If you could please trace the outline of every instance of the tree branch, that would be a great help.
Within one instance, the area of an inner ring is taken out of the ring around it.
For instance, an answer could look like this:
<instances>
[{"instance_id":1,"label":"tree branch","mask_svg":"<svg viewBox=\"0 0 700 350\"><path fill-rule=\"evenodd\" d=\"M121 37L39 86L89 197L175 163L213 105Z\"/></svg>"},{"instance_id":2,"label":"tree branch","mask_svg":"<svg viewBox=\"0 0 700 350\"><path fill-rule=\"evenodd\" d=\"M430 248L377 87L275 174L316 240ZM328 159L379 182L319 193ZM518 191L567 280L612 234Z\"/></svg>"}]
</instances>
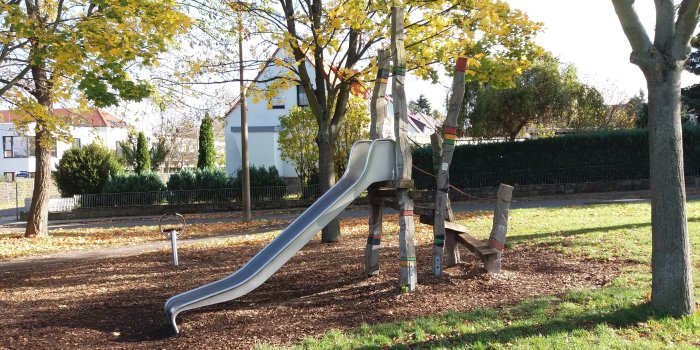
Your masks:
<instances>
[{"instance_id":1,"label":"tree branch","mask_svg":"<svg viewBox=\"0 0 700 350\"><path fill-rule=\"evenodd\" d=\"M654 39L654 44L659 51L665 51L669 49L674 36L674 29L675 7L673 0L655 0L655 7L656 19Z\"/></svg>"},{"instance_id":2,"label":"tree branch","mask_svg":"<svg viewBox=\"0 0 700 350\"><path fill-rule=\"evenodd\" d=\"M1 79L0 82L4 83L5 85L1 88L0 89L0 96L2 96L19 82L30 70L31 66L27 65L22 71L15 76L12 80L8 81Z\"/></svg>"},{"instance_id":3,"label":"tree branch","mask_svg":"<svg viewBox=\"0 0 700 350\"><path fill-rule=\"evenodd\" d=\"M651 58L651 53L652 43L644 28L634 7L635 0L612 0L616 13L625 34L632 48L632 53L630 57L631 62L638 65L647 65Z\"/></svg>"},{"instance_id":4,"label":"tree branch","mask_svg":"<svg viewBox=\"0 0 700 350\"><path fill-rule=\"evenodd\" d=\"M674 36L670 54L677 60L685 60L685 59L689 53L689 41L697 25L698 19L698 13L700 6L700 0L683 0L679 7L678 16L675 26L675 34Z\"/></svg>"}]
</instances>

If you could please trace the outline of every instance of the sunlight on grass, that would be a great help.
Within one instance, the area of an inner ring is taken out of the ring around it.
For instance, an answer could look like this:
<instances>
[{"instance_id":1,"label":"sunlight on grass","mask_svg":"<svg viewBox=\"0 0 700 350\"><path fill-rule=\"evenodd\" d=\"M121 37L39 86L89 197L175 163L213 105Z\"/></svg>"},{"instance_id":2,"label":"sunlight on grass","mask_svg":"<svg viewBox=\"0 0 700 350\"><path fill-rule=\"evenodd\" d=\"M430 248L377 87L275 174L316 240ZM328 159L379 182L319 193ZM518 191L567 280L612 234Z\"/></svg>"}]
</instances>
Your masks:
<instances>
[{"instance_id":1,"label":"sunlight on grass","mask_svg":"<svg viewBox=\"0 0 700 350\"><path fill-rule=\"evenodd\" d=\"M365 324L350 332L334 331L308 339L291 349L550 349L697 349L700 345L700 313L679 320L655 315L648 305L650 282L649 268L651 236L649 203L634 203L571 207L511 210L508 246L544 245L573 257L625 261L632 264L608 286L600 289L570 291L561 295L547 296L525 301L499 310L489 309L462 313L454 312L402 322L374 325ZM688 214L694 262L699 260L700 232L700 201L695 201L688 204ZM487 238L492 220L490 213L480 213L460 222L481 238ZM279 349L272 346L262 345L258 349ZM695 272L695 281L700 281L700 273ZM700 289L696 282L696 295L700 295Z\"/></svg>"}]
</instances>

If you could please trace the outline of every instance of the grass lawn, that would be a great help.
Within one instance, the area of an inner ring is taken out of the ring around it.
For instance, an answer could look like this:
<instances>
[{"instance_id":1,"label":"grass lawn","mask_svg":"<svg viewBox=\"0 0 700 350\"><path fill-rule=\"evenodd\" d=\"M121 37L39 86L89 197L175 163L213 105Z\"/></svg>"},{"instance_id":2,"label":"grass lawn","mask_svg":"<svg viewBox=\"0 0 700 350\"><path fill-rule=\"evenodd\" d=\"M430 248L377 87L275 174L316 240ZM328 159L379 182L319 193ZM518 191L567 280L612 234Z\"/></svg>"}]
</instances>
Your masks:
<instances>
[{"instance_id":1,"label":"grass lawn","mask_svg":"<svg viewBox=\"0 0 700 350\"><path fill-rule=\"evenodd\" d=\"M573 207L550 209L524 209L511 211L508 246L544 244L565 254L581 258L620 261L629 264L624 273L609 285L601 289L571 291L564 294L544 297L498 309L486 309L463 313L454 312L397 323L370 325L365 324L350 332L332 331L320 337L308 339L294 348L303 349L500 349L504 348L527 349L695 349L700 347L700 313L678 320L655 315L648 305L650 286L650 207L648 203L635 203ZM694 266L700 266L700 201L689 202L688 211ZM486 238L491 224L491 217L485 213L461 222L482 238ZM700 294L700 274L695 269L696 300ZM259 349L274 349L262 345Z\"/></svg>"}]
</instances>

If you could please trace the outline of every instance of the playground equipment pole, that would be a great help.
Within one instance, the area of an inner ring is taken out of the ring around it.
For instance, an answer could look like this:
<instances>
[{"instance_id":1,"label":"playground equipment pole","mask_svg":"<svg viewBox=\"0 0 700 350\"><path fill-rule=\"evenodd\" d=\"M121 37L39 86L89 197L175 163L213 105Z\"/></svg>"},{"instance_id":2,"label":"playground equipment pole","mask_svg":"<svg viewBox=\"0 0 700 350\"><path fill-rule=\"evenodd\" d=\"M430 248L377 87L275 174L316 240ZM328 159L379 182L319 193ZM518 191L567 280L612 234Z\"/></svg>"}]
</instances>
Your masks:
<instances>
[{"instance_id":1,"label":"playground equipment pole","mask_svg":"<svg viewBox=\"0 0 700 350\"><path fill-rule=\"evenodd\" d=\"M408 120L405 90L405 81L406 62L404 42L405 37L404 28L404 9L399 7L391 7L391 42L394 65L393 69L392 92L394 111L394 127L397 150L396 154L398 179L395 184L399 209L399 224L400 228L399 243L401 275L400 279L401 287L404 292L410 292L414 290L417 282L416 269L416 261L414 237L414 223L413 216L414 204L409 194L413 186L411 178L412 166L412 157L406 135Z\"/></svg>"},{"instance_id":2,"label":"playground equipment pole","mask_svg":"<svg viewBox=\"0 0 700 350\"><path fill-rule=\"evenodd\" d=\"M384 124L386 116L386 109L387 103L386 96L386 88L390 71L389 52L385 49L378 50L378 71L374 86L370 105L371 119L370 134L372 140L384 138ZM377 275L379 272L379 262L381 238L382 234L383 210L383 198L377 194L376 188L371 186L368 190L370 204L369 231L365 253L365 272L367 276Z\"/></svg>"},{"instance_id":3,"label":"playground equipment pole","mask_svg":"<svg viewBox=\"0 0 700 350\"><path fill-rule=\"evenodd\" d=\"M465 73L467 62L465 58L459 57L456 63L452 87L452 93L449 103L447 116L443 126L443 142L441 155L437 167L437 187L433 231L434 229L434 245L432 263L432 271L435 276L441 276L443 268L443 256L445 256L446 264L448 266L456 264L459 258L455 240L451 237L446 248L446 238L445 225L448 202L449 176L449 169L454 151L456 136L456 122L463 100L465 89Z\"/></svg>"}]
</instances>

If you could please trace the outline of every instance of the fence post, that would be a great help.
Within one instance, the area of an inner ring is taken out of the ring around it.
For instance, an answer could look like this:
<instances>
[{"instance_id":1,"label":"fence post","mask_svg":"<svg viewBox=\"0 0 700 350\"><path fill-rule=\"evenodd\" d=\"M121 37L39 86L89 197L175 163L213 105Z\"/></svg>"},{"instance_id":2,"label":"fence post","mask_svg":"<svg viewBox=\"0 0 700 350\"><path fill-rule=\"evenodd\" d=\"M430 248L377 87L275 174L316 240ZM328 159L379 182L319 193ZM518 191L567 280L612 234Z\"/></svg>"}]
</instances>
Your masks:
<instances>
[{"instance_id":1,"label":"fence post","mask_svg":"<svg viewBox=\"0 0 700 350\"><path fill-rule=\"evenodd\" d=\"M18 183L18 182L16 178L15 177L14 183L15 181L15 193L16 211L16 220L18 221L20 220L19 205Z\"/></svg>"}]
</instances>

